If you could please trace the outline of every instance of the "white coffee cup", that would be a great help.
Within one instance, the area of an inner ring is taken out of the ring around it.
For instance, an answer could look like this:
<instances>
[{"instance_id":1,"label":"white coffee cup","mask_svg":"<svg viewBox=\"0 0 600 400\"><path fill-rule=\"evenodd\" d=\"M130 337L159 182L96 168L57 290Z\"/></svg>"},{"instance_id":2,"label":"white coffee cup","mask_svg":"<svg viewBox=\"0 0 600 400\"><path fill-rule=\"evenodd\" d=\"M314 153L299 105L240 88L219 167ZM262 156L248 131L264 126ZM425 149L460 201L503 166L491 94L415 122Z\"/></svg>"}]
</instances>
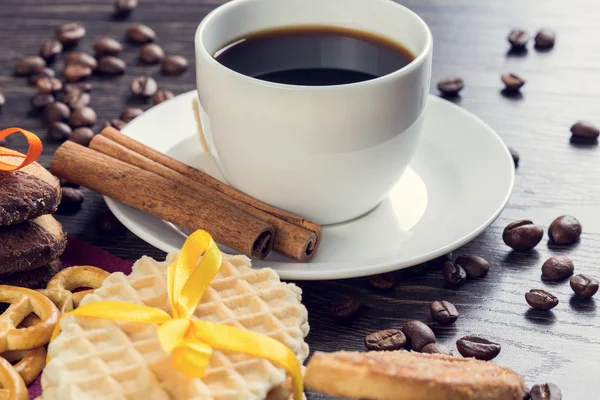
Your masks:
<instances>
[{"instance_id":1,"label":"white coffee cup","mask_svg":"<svg viewBox=\"0 0 600 400\"><path fill-rule=\"evenodd\" d=\"M414 153L420 133L431 77L432 38L430 30L421 18L408 9L390 0L233 0L212 11L200 24L195 37L197 80L202 126L209 149L226 180L234 187L262 201L323 224L337 223L357 217L371 210L381 202L404 172ZM335 86L299 86L273 83L242 75L220 64L212 56L222 47L247 34L274 28L300 25L324 25L357 29L385 37L401 44L417 56L405 67L387 75L369 81Z\"/></svg>"}]
</instances>

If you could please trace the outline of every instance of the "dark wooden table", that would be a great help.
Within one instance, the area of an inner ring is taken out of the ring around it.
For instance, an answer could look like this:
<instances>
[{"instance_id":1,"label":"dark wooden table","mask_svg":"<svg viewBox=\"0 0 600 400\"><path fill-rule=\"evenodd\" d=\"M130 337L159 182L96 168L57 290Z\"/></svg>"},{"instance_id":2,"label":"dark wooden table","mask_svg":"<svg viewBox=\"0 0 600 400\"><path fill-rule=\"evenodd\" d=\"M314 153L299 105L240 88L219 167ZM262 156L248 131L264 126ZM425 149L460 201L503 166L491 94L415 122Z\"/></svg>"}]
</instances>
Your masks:
<instances>
[{"instance_id":1,"label":"dark wooden table","mask_svg":"<svg viewBox=\"0 0 600 400\"><path fill-rule=\"evenodd\" d=\"M573 258L577 272L600 276L600 152L597 146L574 146L569 143L569 126L581 118L600 124L598 101L600 93L600 38L598 34L599 3L587 0L560 1L508 0L500 2L456 0L409 0L405 3L427 20L435 36L433 82L446 75L461 75L467 87L456 102L489 123L521 156L514 193L507 209L482 235L456 253L473 253L485 257L493 266L488 276L453 290L444 284L439 270L430 270L425 276L411 277L404 271L399 273L400 283L393 291L377 292L363 279L323 282L300 282L310 317L311 331L308 341L313 350L363 350L363 336L375 330L400 326L410 318L430 322L429 303L442 298L453 302L462 314L457 324L446 328L430 323L440 342L455 350L455 340L466 334L476 334L501 343L502 351L495 361L523 373L528 384L550 381L559 385L567 399L596 399L600 365L600 297L585 302L573 297L568 282L549 284L540 280L540 264L551 255L564 254ZM138 64L136 47L127 43L124 57L129 67L124 77L94 80L92 105L99 115L98 130L104 120L117 117L125 104L131 104L127 87L133 76L151 74L160 84L178 94L195 88L193 35L198 23L221 0L144 0L128 21L111 20L112 0L2 0L0 7L0 86L8 100L0 115L0 127L19 126L44 135L45 128L39 117L30 111L29 100L36 90L23 79L11 76L16 62L24 55L36 55L42 41L53 36L54 30L62 22L79 21L85 24L88 34L78 49L90 51L93 38L105 36L122 39L129 22L143 22L155 29L166 52L187 56L192 68L181 77L163 77L157 68ZM565 249L543 242L531 253L514 253L502 243L501 231L509 221L526 218L547 227L556 216L571 213L581 221L585 230L579 243ZM129 233L109 238L98 233L95 227L96 216L107 209L100 195L87 191L83 208L74 215L58 217L70 235L101 247L125 259L134 260L145 254L161 258L164 254ZM512 27L521 27L533 34L538 28L549 27L557 31L557 43L553 51L542 53L532 49L521 57L508 54L507 34ZM343 296L355 296L364 303L364 311L356 321L342 326L329 318L329 302ZM551 312L533 312L523 298L530 288L546 288L560 297L560 304ZM515 72L527 79L521 98L506 98L501 93L500 73ZM57 144L47 143L41 162L49 161ZM12 137L10 147L23 150L24 141ZM310 399L328 398L321 395L309 394Z\"/></svg>"}]
</instances>

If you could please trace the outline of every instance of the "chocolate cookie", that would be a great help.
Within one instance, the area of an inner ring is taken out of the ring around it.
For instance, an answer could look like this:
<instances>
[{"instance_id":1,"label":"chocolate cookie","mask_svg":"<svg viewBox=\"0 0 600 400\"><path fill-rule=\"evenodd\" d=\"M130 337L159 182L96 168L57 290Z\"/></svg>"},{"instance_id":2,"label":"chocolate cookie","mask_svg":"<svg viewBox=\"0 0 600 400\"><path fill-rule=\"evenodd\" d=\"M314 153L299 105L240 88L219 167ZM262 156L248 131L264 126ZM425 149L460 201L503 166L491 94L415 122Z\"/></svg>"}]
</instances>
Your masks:
<instances>
[{"instance_id":1,"label":"chocolate cookie","mask_svg":"<svg viewBox=\"0 0 600 400\"><path fill-rule=\"evenodd\" d=\"M45 266L28 271L19 272L0 276L0 284L5 285L18 286L33 289L40 289L45 288L50 279L62 269L61 261L57 260Z\"/></svg>"},{"instance_id":2,"label":"chocolate cookie","mask_svg":"<svg viewBox=\"0 0 600 400\"><path fill-rule=\"evenodd\" d=\"M36 162L20 170L11 172L0 171L0 226L17 224L44 215L54 213L61 199L61 193L58 179ZM22 159L9 156L0 156L0 162L17 165ZM4 148L0 148L3 153L21 154Z\"/></svg>"},{"instance_id":3,"label":"chocolate cookie","mask_svg":"<svg viewBox=\"0 0 600 400\"><path fill-rule=\"evenodd\" d=\"M15 225L0 227L0 275L32 270L48 264L57 259L65 249L67 241L64 233L61 224L48 214L36 219Z\"/></svg>"}]
</instances>

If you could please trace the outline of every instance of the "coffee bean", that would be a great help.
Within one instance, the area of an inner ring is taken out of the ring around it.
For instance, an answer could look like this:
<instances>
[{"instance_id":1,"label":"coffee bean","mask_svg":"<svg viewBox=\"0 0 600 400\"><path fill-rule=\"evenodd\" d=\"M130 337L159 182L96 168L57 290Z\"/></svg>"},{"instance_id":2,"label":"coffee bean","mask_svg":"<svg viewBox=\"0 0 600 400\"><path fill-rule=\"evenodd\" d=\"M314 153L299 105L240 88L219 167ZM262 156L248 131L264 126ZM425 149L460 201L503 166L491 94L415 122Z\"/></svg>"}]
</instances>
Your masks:
<instances>
[{"instance_id":1,"label":"coffee bean","mask_svg":"<svg viewBox=\"0 0 600 400\"><path fill-rule=\"evenodd\" d=\"M68 83L64 84L64 90L66 93L75 91L90 92L93 88L93 84L90 82L78 82L74 83Z\"/></svg>"},{"instance_id":2,"label":"coffee bean","mask_svg":"<svg viewBox=\"0 0 600 400\"><path fill-rule=\"evenodd\" d=\"M160 89L152 96L153 102L156 105L166 101L173 98L174 96L173 92L167 89Z\"/></svg>"},{"instance_id":3,"label":"coffee bean","mask_svg":"<svg viewBox=\"0 0 600 400\"><path fill-rule=\"evenodd\" d=\"M98 64L97 60L89 54L82 52L74 52L69 54L65 57L64 62L65 66L69 65L78 64L86 66L93 70L97 68Z\"/></svg>"},{"instance_id":4,"label":"coffee bean","mask_svg":"<svg viewBox=\"0 0 600 400\"><path fill-rule=\"evenodd\" d=\"M451 356L453 354L452 353L447 347L437 343L431 343L426 345L421 349L421 353L432 354L442 354Z\"/></svg>"},{"instance_id":5,"label":"coffee bean","mask_svg":"<svg viewBox=\"0 0 600 400\"><path fill-rule=\"evenodd\" d=\"M96 58L109 55L113 56L119 54L123 49L122 44L116 40L111 38L102 38L95 40L93 46Z\"/></svg>"},{"instance_id":6,"label":"coffee bean","mask_svg":"<svg viewBox=\"0 0 600 400\"><path fill-rule=\"evenodd\" d=\"M0 107L1 109L3 105L4 106L6 102L6 98L3 92L0 89Z\"/></svg>"},{"instance_id":7,"label":"coffee bean","mask_svg":"<svg viewBox=\"0 0 600 400\"><path fill-rule=\"evenodd\" d=\"M179 75L185 72L188 67L188 63L187 59L181 56L177 56L171 55L172 56L167 56L164 60L162 64L162 72L169 75Z\"/></svg>"},{"instance_id":8,"label":"coffee bean","mask_svg":"<svg viewBox=\"0 0 600 400\"><path fill-rule=\"evenodd\" d=\"M533 224L533 222L529 220L520 220L511 223L503 230L503 239L504 243L515 250L524 251L533 249L542 239L544 231L542 227Z\"/></svg>"},{"instance_id":9,"label":"coffee bean","mask_svg":"<svg viewBox=\"0 0 600 400\"><path fill-rule=\"evenodd\" d=\"M55 97L52 95L36 94L38 95L33 96L31 100L31 103L34 108L39 109L44 109L46 106L55 102Z\"/></svg>"},{"instance_id":10,"label":"coffee bean","mask_svg":"<svg viewBox=\"0 0 600 400\"><path fill-rule=\"evenodd\" d=\"M334 302L331 306L330 311L333 318L339 321L346 321L356 317L361 307L361 303L357 300L349 298L345 298Z\"/></svg>"},{"instance_id":11,"label":"coffee bean","mask_svg":"<svg viewBox=\"0 0 600 400\"><path fill-rule=\"evenodd\" d=\"M406 343L412 350L416 351L420 351L426 345L430 343L435 343L435 334L427 325L420 321L414 320L405 323L402 327L402 332L406 338Z\"/></svg>"},{"instance_id":12,"label":"coffee bean","mask_svg":"<svg viewBox=\"0 0 600 400\"><path fill-rule=\"evenodd\" d=\"M430 312L433 319L437 322L442 325L450 325L454 323L458 318L460 314L459 313L453 304L447 301L433 301L430 306Z\"/></svg>"},{"instance_id":13,"label":"coffee bean","mask_svg":"<svg viewBox=\"0 0 600 400\"><path fill-rule=\"evenodd\" d=\"M572 261L568 258L564 256L553 256L548 259L542 266L541 270L543 275L546 279L553 280L560 280L565 279L572 275L574 270L574 265Z\"/></svg>"},{"instance_id":14,"label":"coffee bean","mask_svg":"<svg viewBox=\"0 0 600 400\"><path fill-rule=\"evenodd\" d=\"M489 340L475 336L466 336L456 341L456 345L459 352L463 357L472 357L481 360L488 361L493 359L501 352L501 345L497 343L489 341Z\"/></svg>"},{"instance_id":15,"label":"coffee bean","mask_svg":"<svg viewBox=\"0 0 600 400\"><path fill-rule=\"evenodd\" d=\"M44 117L46 122L50 124L54 122L63 122L67 121L70 115L70 111L69 107L65 104L61 102L55 102L45 107L44 112Z\"/></svg>"},{"instance_id":16,"label":"coffee bean","mask_svg":"<svg viewBox=\"0 0 600 400\"><path fill-rule=\"evenodd\" d=\"M412 276L419 277L417 276L422 276L427 274L429 268L429 264L427 263L421 263L406 269L407 272Z\"/></svg>"},{"instance_id":17,"label":"coffee bean","mask_svg":"<svg viewBox=\"0 0 600 400\"><path fill-rule=\"evenodd\" d=\"M546 291L541 289L531 289L525 296L527 303L533 308L537 310L546 311L551 309L557 306L559 302L558 298Z\"/></svg>"},{"instance_id":18,"label":"coffee bean","mask_svg":"<svg viewBox=\"0 0 600 400\"><path fill-rule=\"evenodd\" d=\"M442 79L437 83L437 87L440 92L445 96L450 97L454 97L458 95L460 91L464 88L464 84L463 80L459 77L455 76L450 76L452 77L447 77Z\"/></svg>"},{"instance_id":19,"label":"coffee bean","mask_svg":"<svg viewBox=\"0 0 600 400\"><path fill-rule=\"evenodd\" d=\"M576 143L591 144L596 143L600 134L600 130L594 125L588 122L584 121L580 121L571 126L570 130L572 134L571 141Z\"/></svg>"},{"instance_id":20,"label":"coffee bean","mask_svg":"<svg viewBox=\"0 0 600 400\"><path fill-rule=\"evenodd\" d=\"M47 66L46 62L43 58L35 56L24 57L24 58L20 60L15 69L16 74L20 76L28 76L33 74L39 71Z\"/></svg>"},{"instance_id":21,"label":"coffee bean","mask_svg":"<svg viewBox=\"0 0 600 400\"><path fill-rule=\"evenodd\" d=\"M124 232L126 229L124 225L114 216L109 209L98 216L96 223L97 228L101 233L108 234L116 234Z\"/></svg>"},{"instance_id":22,"label":"coffee bean","mask_svg":"<svg viewBox=\"0 0 600 400\"><path fill-rule=\"evenodd\" d=\"M526 81L516 74L511 73L509 74L502 74L501 79L505 85L505 89L508 91L515 92L519 91L522 86L526 83Z\"/></svg>"},{"instance_id":23,"label":"coffee bean","mask_svg":"<svg viewBox=\"0 0 600 400\"><path fill-rule=\"evenodd\" d=\"M151 97L156 93L157 89L157 83L153 78L141 76L141 77L134 78L130 85L130 89L131 93L135 96L142 97Z\"/></svg>"},{"instance_id":24,"label":"coffee bean","mask_svg":"<svg viewBox=\"0 0 600 400\"><path fill-rule=\"evenodd\" d=\"M119 117L119 119L127 123L131 121L143 113L143 110L138 108L129 107L124 109L121 113Z\"/></svg>"},{"instance_id":25,"label":"coffee bean","mask_svg":"<svg viewBox=\"0 0 600 400\"><path fill-rule=\"evenodd\" d=\"M543 384L537 384L532 387L529 394L531 400L562 400L562 394L560 389L555 384L549 383Z\"/></svg>"},{"instance_id":26,"label":"coffee bean","mask_svg":"<svg viewBox=\"0 0 600 400\"><path fill-rule=\"evenodd\" d=\"M44 58L47 62L51 62L55 59L57 55L61 53L63 48L62 44L59 41L52 39L47 40L41 45L39 53L40 57Z\"/></svg>"},{"instance_id":27,"label":"coffee bean","mask_svg":"<svg viewBox=\"0 0 600 400\"><path fill-rule=\"evenodd\" d=\"M104 127L110 127L114 128L118 130L122 130L126 125L127 123L119 119L112 119L114 120L107 121L105 122Z\"/></svg>"},{"instance_id":28,"label":"coffee bean","mask_svg":"<svg viewBox=\"0 0 600 400\"><path fill-rule=\"evenodd\" d=\"M62 142L68 139L69 134L71 133L71 129L66 123L57 121L49 125L47 129L47 137L51 140L57 142Z\"/></svg>"},{"instance_id":29,"label":"coffee bean","mask_svg":"<svg viewBox=\"0 0 600 400\"><path fill-rule=\"evenodd\" d=\"M121 59L114 56L105 56L100 59L98 67L98 71L104 74L113 75L123 74L126 69L126 63Z\"/></svg>"},{"instance_id":30,"label":"coffee bean","mask_svg":"<svg viewBox=\"0 0 600 400\"><path fill-rule=\"evenodd\" d=\"M78 90L72 90L66 92L63 98L63 100L71 109L75 110L79 108L85 107L89 105L91 101L91 97L89 93Z\"/></svg>"},{"instance_id":31,"label":"coffee bean","mask_svg":"<svg viewBox=\"0 0 600 400\"><path fill-rule=\"evenodd\" d=\"M65 67L63 71L63 76L67 82L76 82L87 78L92 75L92 70L90 67L80 64L70 64Z\"/></svg>"},{"instance_id":32,"label":"coffee bean","mask_svg":"<svg viewBox=\"0 0 600 400\"><path fill-rule=\"evenodd\" d=\"M156 33L149 27L145 25L139 24L133 24L127 31L127 39L131 41L139 44L143 44L156 41Z\"/></svg>"},{"instance_id":33,"label":"coffee bean","mask_svg":"<svg viewBox=\"0 0 600 400\"><path fill-rule=\"evenodd\" d=\"M454 253L450 252L448 253L431 260L427 262L428 266L433 267L442 267L445 262L448 261L452 261L453 259L453 254Z\"/></svg>"},{"instance_id":34,"label":"coffee bean","mask_svg":"<svg viewBox=\"0 0 600 400\"><path fill-rule=\"evenodd\" d=\"M557 218L552 222L548 231L549 237L555 244L565 245L573 243L578 240L582 232L582 227L580 222L574 217L568 215L564 215Z\"/></svg>"},{"instance_id":35,"label":"coffee bean","mask_svg":"<svg viewBox=\"0 0 600 400\"><path fill-rule=\"evenodd\" d=\"M517 168L518 168L520 157L517 151L510 147L508 147L510 153L513 159L514 164L516 169Z\"/></svg>"},{"instance_id":36,"label":"coffee bean","mask_svg":"<svg viewBox=\"0 0 600 400\"><path fill-rule=\"evenodd\" d=\"M58 41L64 45L69 45L77 43L81 39L85 36L86 30L82 24L76 23L68 23L60 26L56 31L56 37Z\"/></svg>"},{"instance_id":37,"label":"coffee bean","mask_svg":"<svg viewBox=\"0 0 600 400\"><path fill-rule=\"evenodd\" d=\"M58 208L59 211L68 211L79 208L84 199L83 192L78 189L67 187L62 187L61 190L62 194L62 198Z\"/></svg>"},{"instance_id":38,"label":"coffee bean","mask_svg":"<svg viewBox=\"0 0 600 400\"><path fill-rule=\"evenodd\" d=\"M58 79L54 77L41 77L36 83L36 87L41 94L53 94L57 92L62 90L62 82Z\"/></svg>"},{"instance_id":39,"label":"coffee bean","mask_svg":"<svg viewBox=\"0 0 600 400\"><path fill-rule=\"evenodd\" d=\"M116 17L123 18L128 16L137 6L137 0L116 0L115 5L115 9L114 13Z\"/></svg>"},{"instance_id":40,"label":"coffee bean","mask_svg":"<svg viewBox=\"0 0 600 400\"><path fill-rule=\"evenodd\" d=\"M29 81L30 83L35 85L39 79L43 78L44 77L54 77L56 76L56 72L52 69L46 67L40 69L33 74L29 76Z\"/></svg>"},{"instance_id":41,"label":"coffee bean","mask_svg":"<svg viewBox=\"0 0 600 400\"><path fill-rule=\"evenodd\" d=\"M547 29L543 29L538 31L535 37L535 47L539 49L549 49L553 47L555 43L556 34L553 30Z\"/></svg>"},{"instance_id":42,"label":"coffee bean","mask_svg":"<svg viewBox=\"0 0 600 400\"><path fill-rule=\"evenodd\" d=\"M444 263L442 270L442 275L445 280L450 284L456 286L462 285L466 281L467 277L466 271L460 266L450 261Z\"/></svg>"},{"instance_id":43,"label":"coffee bean","mask_svg":"<svg viewBox=\"0 0 600 400\"><path fill-rule=\"evenodd\" d=\"M74 129L67 139L83 146L88 146L94 136L94 132L90 128L86 127L79 127L81 128Z\"/></svg>"},{"instance_id":44,"label":"coffee bean","mask_svg":"<svg viewBox=\"0 0 600 400\"><path fill-rule=\"evenodd\" d=\"M490 266L486 260L481 257L474 255L467 254L459 257L455 260L455 264L459 265L466 271L467 277L472 279L476 278L480 278L484 276L488 273Z\"/></svg>"},{"instance_id":45,"label":"coffee bean","mask_svg":"<svg viewBox=\"0 0 600 400\"><path fill-rule=\"evenodd\" d=\"M398 329L388 329L376 332L375 332L365 337L364 343L366 348L373 351L390 351L403 349L406 344L406 338L403 332Z\"/></svg>"},{"instance_id":46,"label":"coffee bean","mask_svg":"<svg viewBox=\"0 0 600 400\"><path fill-rule=\"evenodd\" d=\"M514 50L521 50L525 49L529 40L529 35L524 31L520 29L514 29L509 33L508 40Z\"/></svg>"},{"instance_id":47,"label":"coffee bean","mask_svg":"<svg viewBox=\"0 0 600 400\"><path fill-rule=\"evenodd\" d=\"M387 290L391 289L396 286L397 281L395 274L391 273L386 273L382 274L374 275L368 277L368 281L374 288L382 290Z\"/></svg>"},{"instance_id":48,"label":"coffee bean","mask_svg":"<svg viewBox=\"0 0 600 400\"><path fill-rule=\"evenodd\" d=\"M97 116L94 110L88 107L83 107L73 111L69 119L69 125L73 128L83 127L87 127L91 126L95 124L97 119Z\"/></svg>"},{"instance_id":49,"label":"coffee bean","mask_svg":"<svg viewBox=\"0 0 600 400\"><path fill-rule=\"evenodd\" d=\"M592 277L587 275L580 274L578 275L574 275L570 280L570 285L575 294L582 297L587 298L594 296L598 292L599 288L599 281Z\"/></svg>"},{"instance_id":50,"label":"coffee bean","mask_svg":"<svg viewBox=\"0 0 600 400\"><path fill-rule=\"evenodd\" d=\"M158 45L154 43L150 43L146 44L140 48L139 57L142 62L148 64L157 64L164 60L165 54L162 48Z\"/></svg>"}]
</instances>

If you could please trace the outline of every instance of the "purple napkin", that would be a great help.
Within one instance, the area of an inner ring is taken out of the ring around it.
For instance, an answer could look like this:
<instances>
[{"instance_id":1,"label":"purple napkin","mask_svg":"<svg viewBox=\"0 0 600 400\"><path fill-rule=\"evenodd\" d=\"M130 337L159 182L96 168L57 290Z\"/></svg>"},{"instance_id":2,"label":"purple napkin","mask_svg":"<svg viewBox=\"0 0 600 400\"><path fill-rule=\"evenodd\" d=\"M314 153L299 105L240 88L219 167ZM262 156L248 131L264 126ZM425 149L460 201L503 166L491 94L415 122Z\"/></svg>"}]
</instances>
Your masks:
<instances>
[{"instance_id":1,"label":"purple napkin","mask_svg":"<svg viewBox=\"0 0 600 400\"><path fill-rule=\"evenodd\" d=\"M64 253L61 257L62 265L66 267L77 265L89 265L101 268L111 273L116 272L121 272L128 274L131 272L132 262L126 261L119 258L99 248L74 238L69 237L67 247ZM29 387L29 399L32 400L41 395L42 391L39 376Z\"/></svg>"}]
</instances>

